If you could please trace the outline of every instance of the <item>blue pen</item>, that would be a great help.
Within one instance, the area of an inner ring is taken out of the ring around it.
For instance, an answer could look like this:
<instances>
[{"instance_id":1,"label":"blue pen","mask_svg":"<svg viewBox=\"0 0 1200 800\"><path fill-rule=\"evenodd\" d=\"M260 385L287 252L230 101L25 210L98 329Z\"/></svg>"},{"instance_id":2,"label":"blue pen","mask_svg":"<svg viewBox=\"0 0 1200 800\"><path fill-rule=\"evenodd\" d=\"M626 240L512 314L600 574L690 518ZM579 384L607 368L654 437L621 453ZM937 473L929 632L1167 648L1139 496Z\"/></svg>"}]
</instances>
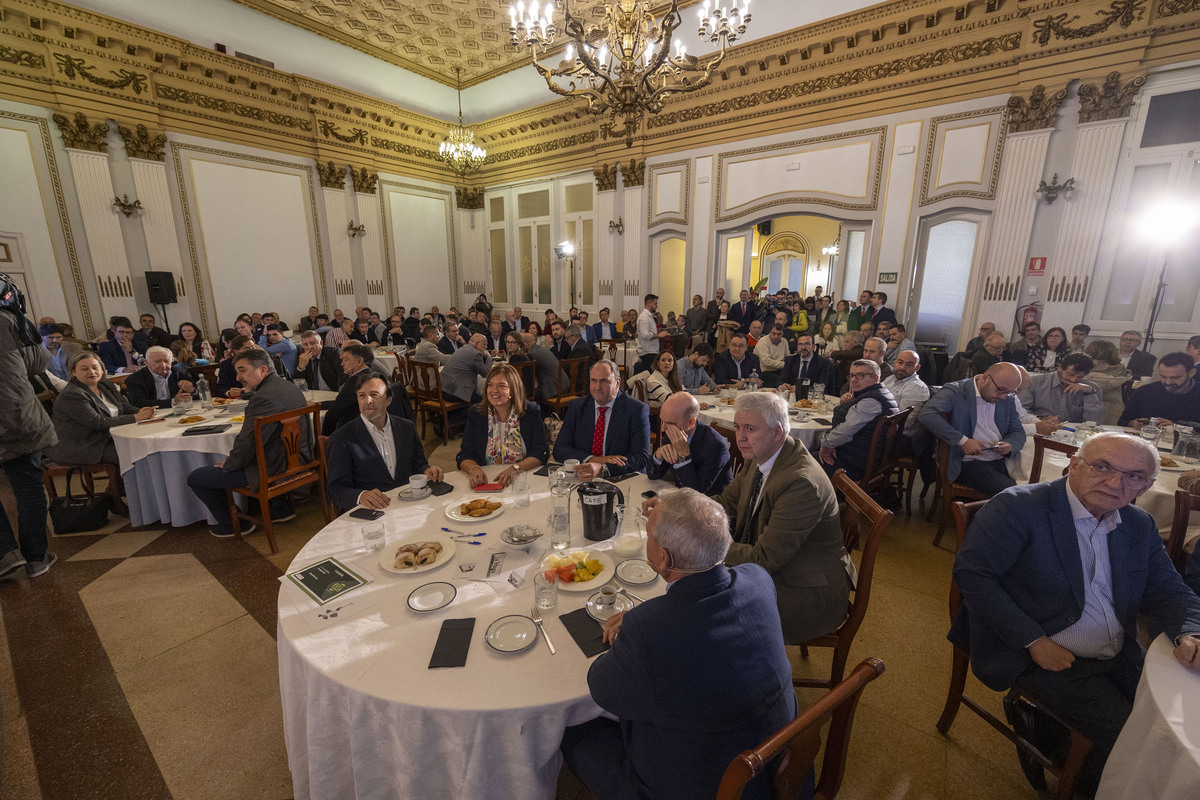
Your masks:
<instances>
[{"instance_id":1,"label":"blue pen","mask_svg":"<svg viewBox=\"0 0 1200 800\"><path fill-rule=\"evenodd\" d=\"M474 533L474 534L458 531L444 527L439 530L450 533L456 536L471 537L479 537L487 535L487 532Z\"/></svg>"}]
</instances>

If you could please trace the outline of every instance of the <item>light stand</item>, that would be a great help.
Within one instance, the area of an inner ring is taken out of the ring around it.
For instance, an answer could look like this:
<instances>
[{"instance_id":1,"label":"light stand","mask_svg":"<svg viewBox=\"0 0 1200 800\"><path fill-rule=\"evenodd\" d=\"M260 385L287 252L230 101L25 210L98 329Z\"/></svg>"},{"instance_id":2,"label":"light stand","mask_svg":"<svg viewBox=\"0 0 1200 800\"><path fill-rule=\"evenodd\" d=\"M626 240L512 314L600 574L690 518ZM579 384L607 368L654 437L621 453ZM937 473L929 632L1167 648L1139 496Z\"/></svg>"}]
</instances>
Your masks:
<instances>
[{"instance_id":1,"label":"light stand","mask_svg":"<svg viewBox=\"0 0 1200 800\"><path fill-rule=\"evenodd\" d=\"M1169 248L1165 255L1163 266L1161 270L1158 283L1153 301L1142 348L1145 353L1149 351L1154 341L1154 330L1168 283L1165 280L1167 268L1171 259L1171 252Z\"/></svg>"},{"instance_id":2,"label":"light stand","mask_svg":"<svg viewBox=\"0 0 1200 800\"><path fill-rule=\"evenodd\" d=\"M1167 286L1166 275L1175 247L1190 231L1196 225L1200 210L1188 202L1179 200L1168 200L1149 210L1141 220L1141 235L1148 241L1164 246L1164 259L1151 309L1143 344L1143 351L1149 351L1154 342L1154 331L1162 306Z\"/></svg>"},{"instance_id":3,"label":"light stand","mask_svg":"<svg viewBox=\"0 0 1200 800\"><path fill-rule=\"evenodd\" d=\"M569 283L570 307L576 307L575 250L573 243L569 241L565 241L553 247L558 259L566 258L569 272Z\"/></svg>"}]
</instances>

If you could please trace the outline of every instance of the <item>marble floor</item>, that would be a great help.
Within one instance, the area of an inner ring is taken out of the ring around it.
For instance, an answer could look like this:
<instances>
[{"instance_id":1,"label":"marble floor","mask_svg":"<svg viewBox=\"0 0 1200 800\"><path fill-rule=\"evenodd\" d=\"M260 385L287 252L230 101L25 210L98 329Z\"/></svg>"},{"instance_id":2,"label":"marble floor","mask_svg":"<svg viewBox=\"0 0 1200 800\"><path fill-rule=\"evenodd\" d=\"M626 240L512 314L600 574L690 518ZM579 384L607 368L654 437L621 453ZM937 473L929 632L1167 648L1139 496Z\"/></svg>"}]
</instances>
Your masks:
<instances>
[{"instance_id":1,"label":"marble floor","mask_svg":"<svg viewBox=\"0 0 1200 800\"><path fill-rule=\"evenodd\" d=\"M93 533L51 538L59 562L43 577L0 580L0 718L4 724L0 796L9 800L143 800L232 797L277 800L293 797L283 741L275 645L277 580L297 552L324 523L315 500L297 505L298 518L277 528L281 553L272 556L261 533L241 541L213 539L203 526L130 528L127 519L113 517L109 528ZM1038 797L1021 775L1011 746L974 715L964 710L946 738L935 730L948 680L947 592L953 557L951 535L941 548L932 548L933 525L900 514L886 534L879 554L870 609L851 653L850 666L871 655L884 660L887 672L867 688L858 709L842 797L857 800L1016 800ZM792 653L797 674L828 674L829 654L817 651L806 661ZM452 469L455 447L429 441L432 463ZM563 774L557 794L564 800L587 796L571 775ZM999 711L999 697L971 679L968 689ZM6 480L0 476L0 499L11 513L15 506ZM819 696L819 690L801 690L801 701Z\"/></svg>"}]
</instances>

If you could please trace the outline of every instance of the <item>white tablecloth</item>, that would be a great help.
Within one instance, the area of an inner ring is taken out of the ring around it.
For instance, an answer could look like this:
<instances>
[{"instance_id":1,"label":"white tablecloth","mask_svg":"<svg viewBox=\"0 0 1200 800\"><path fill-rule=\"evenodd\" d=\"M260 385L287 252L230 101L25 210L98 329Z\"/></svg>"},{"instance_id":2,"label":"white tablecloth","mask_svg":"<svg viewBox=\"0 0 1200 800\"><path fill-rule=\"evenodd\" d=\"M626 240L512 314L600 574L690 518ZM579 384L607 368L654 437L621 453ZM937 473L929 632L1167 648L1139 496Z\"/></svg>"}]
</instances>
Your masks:
<instances>
[{"instance_id":1,"label":"white tablecloth","mask_svg":"<svg viewBox=\"0 0 1200 800\"><path fill-rule=\"evenodd\" d=\"M508 614L529 615L533 600L532 577L522 588L467 580L458 564L488 558L493 548L510 552L498 539L506 526L525 522L544 529L549 507L548 481L533 476L531 508L516 510L507 492L499 496L507 505L499 519L472 525L451 523L444 515L445 506L470 498L465 476L456 472L447 477L461 491L412 503L394 500L383 518L389 544L446 527L489 532L482 546L459 545L451 563L416 575L396 575L379 568L376 554L360 554L362 521L343 516L319 532L297 556L289 572L333 555L376 579L376 602L352 617L316 631L308 618L316 604L295 598L286 586L279 595L278 649L286 744L296 799L307 798L522 798L553 798L560 765L558 748L564 729L599 715L585 683L589 661L571 638L557 616L582 607L592 592L560 592L557 610L544 615L546 630L559 652L553 657L542 640L520 654L498 654L482 641L491 622ZM444 619L476 618L466 667L430 670L427 666ZM424 615L411 611L405 602L412 589L435 580L454 583L460 594L448 607ZM619 484L630 506L625 529L636 528L633 515L647 486L666 487L639 476ZM588 543L579 532L578 503L573 498L572 523L576 545L607 551L612 542ZM631 591L646 599L664 592L662 579ZM536 562L547 549L545 536L529 553Z\"/></svg>"},{"instance_id":2,"label":"white tablecloth","mask_svg":"<svg viewBox=\"0 0 1200 800\"><path fill-rule=\"evenodd\" d=\"M816 452L822 434L831 429L831 425L815 421L816 417L831 419L832 413L832 405L827 405L828 411L809 411L810 419L806 422L797 422L796 418L792 416L790 435L800 441L811 451ZM721 400L716 400L710 396L696 395L697 400L703 403L716 403L715 407L699 411L698 420L710 425L719 421L723 426L733 428L734 408ZM838 403L838 398L827 396L828 403L834 404Z\"/></svg>"},{"instance_id":3,"label":"white tablecloth","mask_svg":"<svg viewBox=\"0 0 1200 800\"><path fill-rule=\"evenodd\" d=\"M1149 649L1131 713L1107 762L1095 800L1196 800L1200 795L1200 672L1188 669L1173 656L1171 642L1161 634Z\"/></svg>"}]
</instances>

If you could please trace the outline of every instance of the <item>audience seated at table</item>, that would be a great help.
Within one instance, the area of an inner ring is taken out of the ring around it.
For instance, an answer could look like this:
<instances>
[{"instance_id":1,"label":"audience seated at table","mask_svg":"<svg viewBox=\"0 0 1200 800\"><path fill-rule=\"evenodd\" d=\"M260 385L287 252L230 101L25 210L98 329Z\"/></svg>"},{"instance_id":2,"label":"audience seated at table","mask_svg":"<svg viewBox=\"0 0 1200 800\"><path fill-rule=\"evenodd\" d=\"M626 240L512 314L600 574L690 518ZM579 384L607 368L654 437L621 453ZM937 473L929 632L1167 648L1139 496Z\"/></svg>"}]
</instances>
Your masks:
<instances>
[{"instance_id":1,"label":"audience seated at table","mask_svg":"<svg viewBox=\"0 0 1200 800\"><path fill-rule=\"evenodd\" d=\"M191 398L196 390L185 365L173 364L173 354L167 347L153 346L147 350L145 358L146 366L130 375L125 382L125 391L130 403L136 407L154 406L165 409L171 408L173 398Z\"/></svg>"},{"instance_id":2,"label":"audience seated at table","mask_svg":"<svg viewBox=\"0 0 1200 800\"><path fill-rule=\"evenodd\" d=\"M547 400L555 398L558 394L559 376L559 364L558 360L543 342L542 338L531 332L526 332L521 336L527 358L536 363L536 395L539 400Z\"/></svg>"},{"instance_id":3,"label":"audience seated at table","mask_svg":"<svg viewBox=\"0 0 1200 800\"><path fill-rule=\"evenodd\" d=\"M814 346L821 354L842 349L842 338L836 331L836 325L832 322L824 322L818 335L814 337Z\"/></svg>"},{"instance_id":4,"label":"audience seated at table","mask_svg":"<svg viewBox=\"0 0 1200 800\"><path fill-rule=\"evenodd\" d=\"M522 335L514 330L505 334L504 338L505 352L507 357L508 363L513 364L531 360L525 349Z\"/></svg>"},{"instance_id":5,"label":"audience seated at table","mask_svg":"<svg viewBox=\"0 0 1200 800\"><path fill-rule=\"evenodd\" d=\"M340 358L344 379L339 389L338 395L331 403L324 407L322 419L322 435L328 436L353 418L358 409L357 384L356 379L363 374L378 374L371 370L371 365L374 361L374 355L370 348L357 342L348 342L341 350ZM387 382L387 377L380 376Z\"/></svg>"},{"instance_id":6,"label":"audience seated at table","mask_svg":"<svg viewBox=\"0 0 1200 800\"><path fill-rule=\"evenodd\" d=\"M132 323L125 317L116 316L111 318L109 332L112 338L99 344L97 350L107 373L131 372L141 366L144 350L140 351L134 346Z\"/></svg>"},{"instance_id":7,"label":"audience seated at table","mask_svg":"<svg viewBox=\"0 0 1200 800\"><path fill-rule=\"evenodd\" d=\"M305 380L310 390L337 391L346 378L341 366L340 353L336 348L322 346L321 336L311 329L301 334L301 347L297 357L296 369L294 374L296 378Z\"/></svg>"},{"instance_id":8,"label":"audience seated at table","mask_svg":"<svg viewBox=\"0 0 1200 800\"><path fill-rule=\"evenodd\" d=\"M301 318L296 328L297 332L302 333L311 330L315 330L321 325L318 321L319 311L318 307L314 306L310 306L308 310L307 316Z\"/></svg>"},{"instance_id":9,"label":"audience seated at table","mask_svg":"<svg viewBox=\"0 0 1200 800\"><path fill-rule=\"evenodd\" d=\"M43 346L48 351L50 358L50 365L47 370L61 380L68 380L68 366L72 357L82 351L81 347L75 343L64 342L63 326L56 323L45 323L38 327Z\"/></svg>"},{"instance_id":10,"label":"audience seated at table","mask_svg":"<svg viewBox=\"0 0 1200 800\"><path fill-rule=\"evenodd\" d=\"M589 394L570 402L553 451L555 460L559 463L572 458L581 460L576 474L584 481L598 476L607 477L645 471L648 462L650 434L648 406L619 391L619 372L616 363L603 359L592 366L589 376Z\"/></svg>"},{"instance_id":11,"label":"audience seated at table","mask_svg":"<svg viewBox=\"0 0 1200 800\"><path fill-rule=\"evenodd\" d=\"M1042 373L1054 371L1061 360L1071 352L1066 333L1062 327L1052 327L1045 334L1039 342L1028 347L1023 365L1032 373Z\"/></svg>"},{"instance_id":12,"label":"audience seated at table","mask_svg":"<svg viewBox=\"0 0 1200 800\"><path fill-rule=\"evenodd\" d=\"M1086 378L1092 370L1093 362L1089 357L1081 353L1069 353L1060 360L1055 371L1031 375L1027 386L1023 385L1018 395L1021 405L1031 414L1038 418L1036 432L1045 435L1052 433L1063 423L1093 422L1099 424L1103 418L1103 403L1100 387Z\"/></svg>"},{"instance_id":13,"label":"audience seated at table","mask_svg":"<svg viewBox=\"0 0 1200 800\"><path fill-rule=\"evenodd\" d=\"M256 347L250 347L234 356L237 378L249 392L249 401L244 411L244 421L227 458L215 465L197 468L188 475L188 485L216 521L210 529L212 535L219 538L228 538L234 535L226 494L226 489L244 487L259 489L259 472L254 433L255 419L305 407L307 403L300 389L276 373L269 354ZM280 434L281 426L273 425L264 430L264 448L268 477L286 471L288 459ZM271 500L269 511L273 523L286 522L296 517L286 493ZM313 433L308 416L300 420L300 461L313 460ZM247 535L255 530L254 523L242 526L242 534Z\"/></svg>"},{"instance_id":14,"label":"audience seated at table","mask_svg":"<svg viewBox=\"0 0 1200 800\"><path fill-rule=\"evenodd\" d=\"M1193 549L1188 553L1185 565L1184 580L1193 591L1200 595L1200 542L1193 538L1191 542L1185 542L1185 551L1189 543ZM1187 492L1194 498L1200 498L1200 470L1189 470L1180 475L1177 488ZM1188 532L1192 533L1195 527L1189 526Z\"/></svg>"},{"instance_id":15,"label":"audience seated at table","mask_svg":"<svg viewBox=\"0 0 1200 800\"><path fill-rule=\"evenodd\" d=\"M886 378L891 376L893 370L884 360L887 344L883 338L876 336L867 338L864 342L863 353L862 358L873 361L880 367L881 379Z\"/></svg>"},{"instance_id":16,"label":"audience seated at table","mask_svg":"<svg viewBox=\"0 0 1200 800\"><path fill-rule=\"evenodd\" d=\"M330 347L341 348L346 342L351 340L350 334L355 331L355 321L345 318L338 324L333 325L329 331L325 336L325 346Z\"/></svg>"},{"instance_id":17,"label":"audience seated at table","mask_svg":"<svg viewBox=\"0 0 1200 800\"><path fill-rule=\"evenodd\" d=\"M437 340L437 346L440 351L449 357L467 344L466 340L463 336L464 327L448 319L447 323L444 330L444 335Z\"/></svg>"},{"instance_id":18,"label":"audience seated at table","mask_svg":"<svg viewBox=\"0 0 1200 800\"><path fill-rule=\"evenodd\" d=\"M607 620L604 637L613 647L595 659L588 672L588 685L596 705L617 718L600 717L565 730L561 749L569 769L600 798L713 798L725 769L736 755L755 746L795 717L797 706L770 577L757 565L726 566L730 540L727 518L717 504L690 489L668 490L651 510L647 526L647 561L669 585L668 592ZM770 769L747 786L747 799L773 796Z\"/></svg>"},{"instance_id":19,"label":"audience seated at table","mask_svg":"<svg viewBox=\"0 0 1200 800\"><path fill-rule=\"evenodd\" d=\"M824 434L821 443L819 457L827 472L831 475L838 469L844 469L850 479L857 482L864 478L871 444L876 428L884 422L885 417L898 413L899 407L891 392L880 383L879 365L869 359L861 359L852 363L849 375L849 391L842 396L832 415L832 428Z\"/></svg>"},{"instance_id":20,"label":"audience seated at table","mask_svg":"<svg viewBox=\"0 0 1200 800\"><path fill-rule=\"evenodd\" d=\"M693 489L707 495L719 494L733 479L728 443L725 438L697 419L700 404L691 394L680 392L670 396L663 404L659 412L661 424L660 445L650 457L646 471L650 479L671 481L678 487Z\"/></svg>"},{"instance_id":21,"label":"audience seated at table","mask_svg":"<svg viewBox=\"0 0 1200 800\"><path fill-rule=\"evenodd\" d=\"M266 344L263 348L272 356L277 356L287 373L284 377L289 377L296 371L298 356L296 345L284 337L283 333L275 324L266 327L265 338Z\"/></svg>"},{"instance_id":22,"label":"audience seated at table","mask_svg":"<svg viewBox=\"0 0 1200 800\"><path fill-rule=\"evenodd\" d=\"M466 347L460 348L446 363L441 372L442 395L448 400L475 403L479 398L478 377L486 377L493 364L493 359L485 352L486 336L476 333L471 336Z\"/></svg>"},{"instance_id":23,"label":"audience seated at table","mask_svg":"<svg viewBox=\"0 0 1200 800\"><path fill-rule=\"evenodd\" d=\"M970 361L975 373L980 374L986 372L989 368L1002 361L1013 362L1007 349L1007 342L1003 334L994 333L987 336L980 347L973 351Z\"/></svg>"},{"instance_id":24,"label":"audience seated at table","mask_svg":"<svg viewBox=\"0 0 1200 800\"><path fill-rule=\"evenodd\" d=\"M750 352L747 337L740 332L730 337L728 350L717 355L714 361L715 382L720 386L741 388L753 373L758 373L761 378L761 365L757 356Z\"/></svg>"},{"instance_id":25,"label":"audience seated at table","mask_svg":"<svg viewBox=\"0 0 1200 800\"><path fill-rule=\"evenodd\" d=\"M786 388L788 392L794 392L797 399L817 399L808 397L810 388L817 384L824 385L824 394L836 396L840 393L841 379L837 366L829 359L815 353L814 337L806 332L796 336L796 353L788 358L780 376L780 386Z\"/></svg>"},{"instance_id":26,"label":"audience seated at table","mask_svg":"<svg viewBox=\"0 0 1200 800\"><path fill-rule=\"evenodd\" d=\"M439 339L444 338L435 326L427 324L422 331L422 339L416 346L412 358L416 361L445 365L453 353L453 347L450 353L445 352L439 345Z\"/></svg>"},{"instance_id":27,"label":"audience seated at table","mask_svg":"<svg viewBox=\"0 0 1200 800\"><path fill-rule=\"evenodd\" d=\"M1004 359L1028 368L1027 364L1030 351L1041 346L1041 328L1037 322L1029 322L1024 324L1021 330L1023 335L1008 345L1006 358Z\"/></svg>"},{"instance_id":28,"label":"audience seated at table","mask_svg":"<svg viewBox=\"0 0 1200 800\"><path fill-rule=\"evenodd\" d=\"M1105 762L1130 711L1145 655L1138 641L1138 613L1149 613L1175 643L1175 656L1191 669L1200 669L1200 599L1186 587L1165 553L1152 516L1132 503L1153 484L1159 468L1157 451L1143 439L1107 432L1088 439L1070 461L1068 476L1053 481L1015 487L999 493L978 512L956 557L953 575L964 602L947 638L971 655L972 672L989 688L1003 692L1015 684L1030 690L1046 708L1089 739L1093 746L1080 774L1079 787L1088 796L1094 792ZM1041 719L1035 727L1051 739L1043 745L1052 753L1065 733L1029 705L1024 712ZM1025 716L1014 716L1019 733L1024 733Z\"/></svg>"},{"instance_id":29,"label":"audience seated at table","mask_svg":"<svg viewBox=\"0 0 1200 800\"><path fill-rule=\"evenodd\" d=\"M383 363L374 357L374 350L368 348L370 355L367 365L370 370L391 384L392 378L392 371ZM361 345L355 340L349 340L342 345L341 350L343 351L352 346Z\"/></svg>"},{"instance_id":30,"label":"audience seated at table","mask_svg":"<svg viewBox=\"0 0 1200 800\"><path fill-rule=\"evenodd\" d=\"M918 418L920 410L931 395L930 389L919 377L920 361L919 354L914 350L904 350L899 353L895 361L893 375L881 382L884 388L892 394L899 409L913 408L906 422L900 446L900 455L908 457L916 456L913 440L919 425Z\"/></svg>"},{"instance_id":31,"label":"audience seated at table","mask_svg":"<svg viewBox=\"0 0 1200 800\"><path fill-rule=\"evenodd\" d=\"M717 391L717 385L708 371L713 361L714 355L713 350L707 342L700 341L687 356L676 360L676 368L682 390L696 394L710 394Z\"/></svg>"},{"instance_id":32,"label":"audience seated at table","mask_svg":"<svg viewBox=\"0 0 1200 800\"><path fill-rule=\"evenodd\" d=\"M411 475L424 474L432 481L443 480L442 469L429 466L414 423L388 412L393 396L388 383L368 370L363 370L348 384L355 397L358 413L335 431L326 446L327 494L334 506L341 511L360 505L375 509L386 508L392 500L383 493L407 483Z\"/></svg>"},{"instance_id":33,"label":"audience seated at table","mask_svg":"<svg viewBox=\"0 0 1200 800\"><path fill-rule=\"evenodd\" d=\"M178 335L175 340L184 342L189 350L195 354L198 363L203 364L213 363L217 360L215 352L211 344L207 341L198 327L189 321L179 324Z\"/></svg>"},{"instance_id":34,"label":"audience seated at table","mask_svg":"<svg viewBox=\"0 0 1200 800\"><path fill-rule=\"evenodd\" d=\"M661 406L673 393L683 391L674 355L664 351L655 358L649 371L640 373L629 380L631 384L636 381L644 381L646 402L653 406Z\"/></svg>"},{"instance_id":35,"label":"audience seated at table","mask_svg":"<svg viewBox=\"0 0 1200 800\"><path fill-rule=\"evenodd\" d=\"M238 381L235 366L235 356L245 350L256 348L253 341L249 336L237 335L230 342L230 355L219 364L217 376L217 381L213 391L214 397L229 398L239 398L243 389Z\"/></svg>"},{"instance_id":36,"label":"audience seated at table","mask_svg":"<svg viewBox=\"0 0 1200 800\"><path fill-rule=\"evenodd\" d=\"M548 448L540 410L536 404L525 403L526 391L519 372L510 365L500 364L493 367L486 379L484 395L480 403L468 410L466 424L456 464L468 477L472 487L488 482L509 485L515 472L535 470L548 461ZM489 480L481 467L496 464L507 465Z\"/></svg>"},{"instance_id":37,"label":"audience seated at table","mask_svg":"<svg viewBox=\"0 0 1200 800\"><path fill-rule=\"evenodd\" d=\"M135 348L138 352L144 355L150 346L156 346L167 347L173 337L165 330L157 326L154 315L146 313L139 317L140 328L133 333L132 341Z\"/></svg>"},{"instance_id":38,"label":"audience seated at table","mask_svg":"<svg viewBox=\"0 0 1200 800\"><path fill-rule=\"evenodd\" d=\"M110 432L110 428L152 418L156 408L153 404L140 408L129 402L115 385L104 377L104 367L96 353L85 351L72 358L68 370L70 377L68 384L54 400L52 417L59 442L45 449L45 458L64 464L76 464L119 463L116 448Z\"/></svg>"},{"instance_id":39,"label":"audience seated at table","mask_svg":"<svg viewBox=\"0 0 1200 800\"><path fill-rule=\"evenodd\" d=\"M1164 355L1158 362L1159 381L1143 385L1133 391L1118 424L1139 429L1147 423L1150 417L1158 417L1161 422L1165 420L1182 424L1200 424L1200 384L1196 380L1196 367L1192 356L1185 352L1174 352Z\"/></svg>"},{"instance_id":40,"label":"audience seated at table","mask_svg":"<svg viewBox=\"0 0 1200 800\"><path fill-rule=\"evenodd\" d=\"M401 347L407 344L408 338L403 327L403 317L396 315L392 315L388 320L388 325L386 330L380 335L379 339L382 345L390 347Z\"/></svg>"},{"instance_id":41,"label":"audience seated at table","mask_svg":"<svg viewBox=\"0 0 1200 800\"><path fill-rule=\"evenodd\" d=\"M733 405L738 447L746 461L727 488L715 497L732 520L733 540L725 564L755 563L766 569L775 581L785 643L797 645L836 629L845 618L851 583L848 558L843 545L837 501L831 481L817 461L790 432L787 403L779 394L760 392L739 396Z\"/></svg>"},{"instance_id":42,"label":"audience seated at table","mask_svg":"<svg viewBox=\"0 0 1200 800\"><path fill-rule=\"evenodd\" d=\"M370 347L379 347L379 340L375 332L371 326L369 320L360 319L356 321L354 329L348 333L348 337L353 340Z\"/></svg>"},{"instance_id":43,"label":"audience seated at table","mask_svg":"<svg viewBox=\"0 0 1200 800\"><path fill-rule=\"evenodd\" d=\"M884 362L890 367L894 367L894 362L899 353L905 351L916 351L916 344L907 337L905 326L897 324L888 330L887 349L884 356Z\"/></svg>"},{"instance_id":44,"label":"audience seated at table","mask_svg":"<svg viewBox=\"0 0 1200 800\"><path fill-rule=\"evenodd\" d=\"M996 327L994 323L990 322L985 322L981 324L978 335L969 340L963 351L968 357L974 354L974 352L984 345L986 338L996 333Z\"/></svg>"},{"instance_id":45,"label":"audience seated at table","mask_svg":"<svg viewBox=\"0 0 1200 800\"><path fill-rule=\"evenodd\" d=\"M564 331L564 338L569 347L568 358L584 358L588 359L585 365L588 369L597 360L595 348L583 338L583 327L573 324Z\"/></svg>"},{"instance_id":46,"label":"audience seated at table","mask_svg":"<svg viewBox=\"0 0 1200 800\"><path fill-rule=\"evenodd\" d=\"M1085 344L1084 354L1091 358L1094 364L1093 371L1088 375L1089 380L1100 388L1102 396L1103 415L1102 424L1115 425L1124 409L1124 400L1122 394L1122 385L1133 377L1131 371L1121 364L1117 347L1110 342L1102 339L1098 339Z\"/></svg>"},{"instance_id":47,"label":"audience seated at table","mask_svg":"<svg viewBox=\"0 0 1200 800\"><path fill-rule=\"evenodd\" d=\"M1156 359L1154 355L1140 348L1142 344L1142 336L1140 332L1135 330L1126 330L1120 335L1118 347L1119 362L1130 371L1134 380L1139 380L1154 373Z\"/></svg>"},{"instance_id":48,"label":"audience seated at table","mask_svg":"<svg viewBox=\"0 0 1200 800\"><path fill-rule=\"evenodd\" d=\"M852 330L843 335L843 349L828 352L824 355L837 366L839 373L839 387L847 384L850 365L853 361L863 358L864 352L863 342L865 337L857 330Z\"/></svg>"},{"instance_id":49,"label":"audience seated at table","mask_svg":"<svg viewBox=\"0 0 1200 800\"><path fill-rule=\"evenodd\" d=\"M791 354L788 341L784 337L785 327L781 324L775 324L766 336L758 340L754 347L754 355L758 358L762 368L761 375L763 385L769 388L777 388L780 384L783 371L787 360Z\"/></svg>"}]
</instances>

